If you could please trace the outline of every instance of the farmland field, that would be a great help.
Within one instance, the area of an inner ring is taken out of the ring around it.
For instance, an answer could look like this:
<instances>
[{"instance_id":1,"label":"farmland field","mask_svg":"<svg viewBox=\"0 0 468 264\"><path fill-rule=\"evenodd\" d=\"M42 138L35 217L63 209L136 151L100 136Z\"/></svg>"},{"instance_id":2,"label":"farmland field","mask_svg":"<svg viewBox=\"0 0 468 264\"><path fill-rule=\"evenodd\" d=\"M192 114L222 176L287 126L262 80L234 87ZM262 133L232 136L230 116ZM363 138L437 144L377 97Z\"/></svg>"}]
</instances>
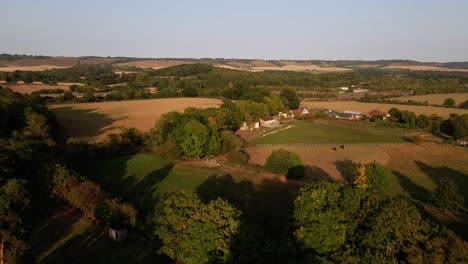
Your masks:
<instances>
[{"instance_id":1,"label":"farmland field","mask_svg":"<svg viewBox=\"0 0 468 264\"><path fill-rule=\"evenodd\" d=\"M73 83L59 83L56 85L50 85L39 83L28 84L20 83L13 84L7 83L0 83L0 87L1 86L5 88L10 88L12 91L20 93L27 94L44 89L61 89L65 91L69 91L69 86L73 84L81 85L83 84Z\"/></svg>"},{"instance_id":2,"label":"farmland field","mask_svg":"<svg viewBox=\"0 0 468 264\"><path fill-rule=\"evenodd\" d=\"M290 123L275 129L269 130L251 142L254 144L288 144L311 143L377 143L400 142L404 141L401 134L391 132L387 129L374 129L369 127L357 126L353 126L355 122L351 122L347 125L341 123L331 122L317 122L304 121L300 122Z\"/></svg>"},{"instance_id":3,"label":"farmland field","mask_svg":"<svg viewBox=\"0 0 468 264\"><path fill-rule=\"evenodd\" d=\"M423 114L427 115L436 114L443 117L448 117L451 113L462 114L468 114L468 110L462 109L457 109L437 107L423 106L406 105L392 104L368 103L361 102L355 101L314 101L304 102L304 101L300 104L313 108L320 108L331 109L337 111L344 111L348 110L359 111L366 113L372 110L388 111L391 108L397 108L402 110L406 110L414 112L417 114Z\"/></svg>"},{"instance_id":4,"label":"farmland field","mask_svg":"<svg viewBox=\"0 0 468 264\"><path fill-rule=\"evenodd\" d=\"M430 104L433 104L442 105L444 101L446 98L450 98L454 99L457 105L467 100L468 100L468 93L455 93L451 94L437 94L425 95L411 96L397 97L392 99L403 101L406 101L411 100L423 102L426 101Z\"/></svg>"},{"instance_id":5,"label":"farmland field","mask_svg":"<svg viewBox=\"0 0 468 264\"><path fill-rule=\"evenodd\" d=\"M142 131L147 131L154 126L156 120L163 114L172 111L182 111L188 107L196 107L200 108L217 107L221 104L221 100L217 99L203 98L172 98L168 99L137 100L129 101L120 101L96 103L68 104L50 105L50 109L56 114L61 131L60 135L66 138L73 136L84 136L91 137L97 140L103 140L108 133L118 132L120 126L135 127Z\"/></svg>"}]
</instances>

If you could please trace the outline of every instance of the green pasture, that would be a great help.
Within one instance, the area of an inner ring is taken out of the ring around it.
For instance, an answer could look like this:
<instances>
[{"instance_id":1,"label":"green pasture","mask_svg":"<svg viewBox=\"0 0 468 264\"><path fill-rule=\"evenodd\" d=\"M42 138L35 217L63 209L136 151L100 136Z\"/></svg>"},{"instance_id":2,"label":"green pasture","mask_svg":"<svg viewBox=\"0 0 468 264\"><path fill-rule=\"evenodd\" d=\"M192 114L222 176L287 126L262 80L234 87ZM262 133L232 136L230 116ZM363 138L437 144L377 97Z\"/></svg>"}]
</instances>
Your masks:
<instances>
[{"instance_id":1,"label":"green pasture","mask_svg":"<svg viewBox=\"0 0 468 264\"><path fill-rule=\"evenodd\" d=\"M381 143L404 142L403 133L397 130L373 128L371 125L346 125L341 122L330 122L325 123L308 121L299 121L297 122L285 124L277 128L269 130L256 138L251 142L254 144L292 144L335 143Z\"/></svg>"}]
</instances>

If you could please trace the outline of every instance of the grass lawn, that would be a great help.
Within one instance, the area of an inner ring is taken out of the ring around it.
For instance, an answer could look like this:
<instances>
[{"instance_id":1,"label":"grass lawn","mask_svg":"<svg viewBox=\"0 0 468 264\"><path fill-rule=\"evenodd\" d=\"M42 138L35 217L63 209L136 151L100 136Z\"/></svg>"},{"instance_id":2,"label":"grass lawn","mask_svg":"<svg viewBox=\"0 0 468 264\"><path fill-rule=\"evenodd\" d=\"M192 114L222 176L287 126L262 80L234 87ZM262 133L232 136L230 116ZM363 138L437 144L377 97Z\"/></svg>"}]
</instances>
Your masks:
<instances>
[{"instance_id":1,"label":"grass lawn","mask_svg":"<svg viewBox=\"0 0 468 264\"><path fill-rule=\"evenodd\" d=\"M165 191L184 190L195 191L199 185L200 185L212 176L221 176L226 174L226 172L217 167L208 167L194 164L190 162L171 162L155 154L143 153L130 156L125 156L78 165L78 171L84 175L99 182L104 189L142 208L150 210L155 203L156 193ZM244 179L254 182L258 181L258 177L253 173L241 173L243 174L232 175L236 181L240 181Z\"/></svg>"},{"instance_id":2,"label":"grass lawn","mask_svg":"<svg viewBox=\"0 0 468 264\"><path fill-rule=\"evenodd\" d=\"M108 231L105 225L86 217L77 209L67 206L60 206L49 204L48 210L36 213L37 218L33 227L32 238L33 242L31 263L117 263L172 263L164 256L156 254L156 248L153 242L136 237L132 232L125 242L116 242L111 240L108 236Z\"/></svg>"},{"instance_id":3,"label":"grass lawn","mask_svg":"<svg viewBox=\"0 0 468 264\"><path fill-rule=\"evenodd\" d=\"M337 122L327 121L327 123L306 121L297 122L286 124L276 129L268 130L262 135L253 140L252 143L257 144L287 144L310 143L377 143L400 142L404 142L403 135L401 132L397 133L388 129L383 129L371 128L370 125L364 126L358 123L353 122L348 125L344 125L343 122Z\"/></svg>"}]
</instances>

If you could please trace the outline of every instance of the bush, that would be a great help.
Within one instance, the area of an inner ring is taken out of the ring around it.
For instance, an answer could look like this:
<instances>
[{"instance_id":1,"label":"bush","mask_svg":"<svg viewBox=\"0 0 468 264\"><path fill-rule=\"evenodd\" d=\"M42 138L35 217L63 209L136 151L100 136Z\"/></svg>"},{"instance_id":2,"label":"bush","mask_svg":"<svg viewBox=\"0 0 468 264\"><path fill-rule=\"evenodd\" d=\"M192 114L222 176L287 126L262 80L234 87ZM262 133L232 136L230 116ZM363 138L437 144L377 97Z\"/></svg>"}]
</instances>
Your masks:
<instances>
[{"instance_id":1,"label":"bush","mask_svg":"<svg viewBox=\"0 0 468 264\"><path fill-rule=\"evenodd\" d=\"M96 216L99 218L112 225L124 225L133 227L136 223L138 211L132 204L122 202L119 198L114 198L112 199L108 198L96 208Z\"/></svg>"},{"instance_id":2,"label":"bush","mask_svg":"<svg viewBox=\"0 0 468 264\"><path fill-rule=\"evenodd\" d=\"M229 161L238 164L245 165L249 162L250 158L248 154L245 152L241 150L237 151L235 150L231 150L228 154L227 158L228 160Z\"/></svg>"},{"instance_id":3,"label":"bush","mask_svg":"<svg viewBox=\"0 0 468 264\"><path fill-rule=\"evenodd\" d=\"M279 149L272 152L270 156L267 159L266 163L264 167L266 170L274 173L286 175L289 178L302 178L305 174L305 170L302 161L298 155L292 152L283 149Z\"/></svg>"}]
</instances>

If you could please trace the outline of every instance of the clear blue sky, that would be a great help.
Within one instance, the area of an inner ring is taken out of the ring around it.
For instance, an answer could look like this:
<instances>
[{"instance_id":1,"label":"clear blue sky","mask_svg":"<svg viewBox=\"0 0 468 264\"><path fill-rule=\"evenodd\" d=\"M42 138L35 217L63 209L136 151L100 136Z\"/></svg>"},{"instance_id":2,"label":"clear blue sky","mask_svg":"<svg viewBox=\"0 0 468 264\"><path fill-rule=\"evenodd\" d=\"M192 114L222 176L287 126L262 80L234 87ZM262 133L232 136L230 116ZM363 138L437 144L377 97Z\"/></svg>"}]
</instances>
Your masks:
<instances>
[{"instance_id":1,"label":"clear blue sky","mask_svg":"<svg viewBox=\"0 0 468 264\"><path fill-rule=\"evenodd\" d=\"M324 0L320 1L306 0L229 0L167 0L163 1L137 0L133 1L107 0L13 0L1 2L0 53L11 53L76 56L89 55L104 56L220 58L303 59L370 59L411 59L423 61L468 61L468 0Z\"/></svg>"}]
</instances>

